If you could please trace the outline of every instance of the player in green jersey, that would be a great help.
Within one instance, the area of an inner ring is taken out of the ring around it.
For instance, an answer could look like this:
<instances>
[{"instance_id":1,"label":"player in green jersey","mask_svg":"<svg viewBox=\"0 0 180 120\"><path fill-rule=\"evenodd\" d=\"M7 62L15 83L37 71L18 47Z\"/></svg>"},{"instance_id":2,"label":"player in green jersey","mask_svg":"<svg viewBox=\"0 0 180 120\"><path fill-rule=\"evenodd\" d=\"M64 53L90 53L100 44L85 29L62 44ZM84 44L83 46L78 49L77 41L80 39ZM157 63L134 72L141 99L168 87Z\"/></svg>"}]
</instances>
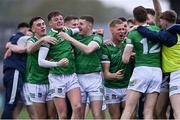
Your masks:
<instances>
[{"instance_id":1,"label":"player in green jersey","mask_svg":"<svg viewBox=\"0 0 180 120\"><path fill-rule=\"evenodd\" d=\"M46 30L46 26L44 21L43 18L39 17L33 17L30 22L30 26L33 33L33 37L30 38L27 43L27 51L28 55L27 62L27 79L25 85L28 91L30 100L34 109L34 118L37 119L45 119L49 118L51 119L55 119L57 114L55 110L55 107L51 97L49 93L49 86L48 77L49 69L40 67L38 64L38 55L39 47L40 47L42 43L47 42L51 44L55 44L56 40L55 38L51 37L42 37L45 36L47 34Z\"/></svg>"},{"instance_id":2,"label":"player in green jersey","mask_svg":"<svg viewBox=\"0 0 180 120\"><path fill-rule=\"evenodd\" d=\"M179 57L180 53L179 48L179 42L180 38L178 32L178 25L174 25L176 21L177 17L177 15L175 11L169 10L162 13L160 19L161 26L163 30L159 32L153 32L141 26L137 29L142 35L147 37L148 38L152 38L150 37L156 38L156 41L161 43L162 45L162 65L163 71L165 74L169 74L170 81L169 86L170 84L170 89L169 93L171 104L173 108L174 112L174 117L176 118L180 118L179 113L180 112L178 99L179 95L178 95L180 91L179 90L178 88L179 84L179 71L180 67L179 62ZM164 102L164 99L163 100Z\"/></svg>"},{"instance_id":3,"label":"player in green jersey","mask_svg":"<svg viewBox=\"0 0 180 120\"><path fill-rule=\"evenodd\" d=\"M162 80L162 75L160 59L160 47L158 43L148 41L147 39L142 37L137 31L138 30L134 30L128 33L128 38L126 47L123 54L123 58L122 58L124 63L128 63L134 47L134 49L136 53L135 58L135 68L133 71L128 88L127 98L125 108L121 118L124 119L129 119L134 111L139 99L143 92L147 95L146 96L144 107L144 118L147 119L153 119L154 117L154 110L157 99L158 94L160 91L160 87ZM140 6L135 8L134 7L133 14L137 25L145 25L146 23L147 17L147 13L144 7ZM155 26L148 26L146 27L154 31L159 31L159 28Z\"/></svg>"},{"instance_id":4,"label":"player in green jersey","mask_svg":"<svg viewBox=\"0 0 180 120\"><path fill-rule=\"evenodd\" d=\"M81 89L82 107L82 114L84 115L87 99L88 95L90 100L90 104L92 111L94 119L102 119L102 111L101 113L103 96L102 90L103 90L102 82L102 78L100 74L101 68L100 60L101 54L101 48L103 41L102 37L101 35L93 34L93 25L94 21L93 17L89 16L81 16L79 20L79 28L80 32L74 36L74 38L71 37L67 34L62 32L61 31L60 36L69 42L70 42L76 47L75 50L75 57L76 71L80 85Z\"/></svg>"},{"instance_id":5,"label":"player in green jersey","mask_svg":"<svg viewBox=\"0 0 180 120\"><path fill-rule=\"evenodd\" d=\"M104 80L105 91L105 95L106 103L108 106L109 112L112 120L113 119L120 119L121 115L125 105L126 95L126 93L129 81L130 78L133 70L133 62L131 62L128 64L124 64L122 61L122 57L123 51L126 45L126 43L124 39L126 35L126 29L125 25L121 20L115 19L116 20L112 20L109 25L112 36L111 41L112 41L112 45L105 46L104 44L103 48L102 61L103 71L105 82Z\"/></svg>"},{"instance_id":6,"label":"player in green jersey","mask_svg":"<svg viewBox=\"0 0 180 120\"><path fill-rule=\"evenodd\" d=\"M57 40L56 44L52 45L53 44L45 44L40 48L38 61L40 66L47 67L51 68L50 69L49 76L48 76L50 84L50 91L54 101L59 118L63 119L67 119L67 110L65 98L66 93L71 103L73 111L73 119L77 119L81 118L80 109L81 105L80 92L79 84L77 80L77 77L75 73L75 68L74 59L72 53L72 47L70 43L71 42L66 41L57 34L61 31L63 31L71 35L72 35L72 31L68 28L64 28L64 22L62 14L58 11L53 11L48 14L48 19L50 27L52 28L48 35L56 38Z\"/></svg>"}]
</instances>

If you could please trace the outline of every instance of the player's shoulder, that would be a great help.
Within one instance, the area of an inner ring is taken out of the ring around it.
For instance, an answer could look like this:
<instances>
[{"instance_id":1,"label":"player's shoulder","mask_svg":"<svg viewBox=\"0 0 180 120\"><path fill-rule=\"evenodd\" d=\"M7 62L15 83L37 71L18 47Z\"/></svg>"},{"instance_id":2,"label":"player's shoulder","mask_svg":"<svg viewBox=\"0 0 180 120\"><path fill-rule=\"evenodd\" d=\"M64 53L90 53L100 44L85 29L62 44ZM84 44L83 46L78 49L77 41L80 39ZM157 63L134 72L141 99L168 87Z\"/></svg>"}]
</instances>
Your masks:
<instances>
[{"instance_id":1,"label":"player's shoulder","mask_svg":"<svg viewBox=\"0 0 180 120\"><path fill-rule=\"evenodd\" d=\"M139 34L137 30L138 29L135 29L128 32L128 37L137 36L135 35Z\"/></svg>"},{"instance_id":2,"label":"player's shoulder","mask_svg":"<svg viewBox=\"0 0 180 120\"><path fill-rule=\"evenodd\" d=\"M147 25L146 27L152 30L159 31L161 29L156 25Z\"/></svg>"}]
</instances>

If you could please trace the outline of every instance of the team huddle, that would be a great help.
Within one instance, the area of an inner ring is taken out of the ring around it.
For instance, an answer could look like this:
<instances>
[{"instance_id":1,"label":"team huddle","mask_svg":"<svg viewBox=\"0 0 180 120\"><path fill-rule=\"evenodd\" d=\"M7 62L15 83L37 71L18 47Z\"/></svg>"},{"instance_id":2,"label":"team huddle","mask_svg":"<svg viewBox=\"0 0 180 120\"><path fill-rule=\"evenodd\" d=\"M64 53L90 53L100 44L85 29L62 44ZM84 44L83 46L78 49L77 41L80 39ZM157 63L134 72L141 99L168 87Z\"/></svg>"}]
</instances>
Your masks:
<instances>
[{"instance_id":1,"label":"team huddle","mask_svg":"<svg viewBox=\"0 0 180 120\"><path fill-rule=\"evenodd\" d=\"M104 34L103 29L93 29L94 18L88 15L79 17L73 16L68 16L64 18L62 13L58 11L52 11L47 15L48 24L51 29L47 32L45 21L42 17L38 16L32 18L29 23L20 23L18 26L18 32L12 36L6 46L6 51L4 57L4 66L3 70L4 74L3 80L5 89L5 103L4 110L2 114L2 119L8 119L17 118L21 110L23 104L26 105L27 111L31 119L85 119L87 106L91 109L92 113L94 119L105 119L105 111L107 106L111 119L134 119L138 118L151 119L165 119L170 116L172 118L180 119L180 106L179 102L180 96L180 65L180 25L176 24L177 14L172 10L161 12L159 0L153 0L155 10L139 6L134 8L133 13L134 18L126 20L123 16L109 21L109 29L111 36L111 40L104 40ZM137 113L143 113L142 117ZM168 107L172 108L170 113ZM142 98L145 101L142 103Z\"/></svg>"}]
</instances>

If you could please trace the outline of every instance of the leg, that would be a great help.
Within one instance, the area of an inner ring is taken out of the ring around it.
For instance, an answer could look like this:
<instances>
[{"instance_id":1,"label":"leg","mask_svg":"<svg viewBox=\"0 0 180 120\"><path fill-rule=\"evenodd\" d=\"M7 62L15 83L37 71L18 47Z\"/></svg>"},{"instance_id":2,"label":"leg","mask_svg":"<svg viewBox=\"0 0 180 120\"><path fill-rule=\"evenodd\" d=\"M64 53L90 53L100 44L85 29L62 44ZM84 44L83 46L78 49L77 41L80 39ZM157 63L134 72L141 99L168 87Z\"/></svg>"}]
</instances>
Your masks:
<instances>
[{"instance_id":1,"label":"leg","mask_svg":"<svg viewBox=\"0 0 180 120\"><path fill-rule=\"evenodd\" d=\"M111 119L120 119L120 115L122 111L120 111L120 103L116 103L112 104L108 104L108 110L111 117Z\"/></svg>"},{"instance_id":2,"label":"leg","mask_svg":"<svg viewBox=\"0 0 180 120\"><path fill-rule=\"evenodd\" d=\"M74 118L72 119L78 119L82 118L81 113L81 100L80 89L81 88L78 87L74 88L69 91L68 92L67 94L72 106L73 112L73 116Z\"/></svg>"},{"instance_id":3,"label":"leg","mask_svg":"<svg viewBox=\"0 0 180 120\"><path fill-rule=\"evenodd\" d=\"M169 94L166 92L161 92L158 97L157 102L155 108L155 115L157 119L167 119L166 112L167 114L167 108L169 104Z\"/></svg>"},{"instance_id":4,"label":"leg","mask_svg":"<svg viewBox=\"0 0 180 120\"><path fill-rule=\"evenodd\" d=\"M30 119L35 119L36 117L36 115L34 107L31 105L26 105L26 108L29 115Z\"/></svg>"},{"instance_id":5,"label":"leg","mask_svg":"<svg viewBox=\"0 0 180 120\"><path fill-rule=\"evenodd\" d=\"M48 120L49 119L57 119L57 113L53 100L48 100L50 101L47 101L46 105L47 104Z\"/></svg>"},{"instance_id":6,"label":"leg","mask_svg":"<svg viewBox=\"0 0 180 120\"><path fill-rule=\"evenodd\" d=\"M19 102L18 102L16 107L13 113L13 118L18 119L19 117L19 115L23 108L23 103Z\"/></svg>"},{"instance_id":7,"label":"leg","mask_svg":"<svg viewBox=\"0 0 180 120\"><path fill-rule=\"evenodd\" d=\"M180 119L180 103L179 105L180 98L180 94L178 93L179 94L175 94L171 96L170 95L170 100L174 113L174 118L176 119Z\"/></svg>"},{"instance_id":8,"label":"leg","mask_svg":"<svg viewBox=\"0 0 180 120\"><path fill-rule=\"evenodd\" d=\"M24 83L23 86L23 92L22 93L24 101L24 105L26 106L26 109L28 113L30 119L35 119L36 117L36 115L34 107L32 106L32 102L30 98L30 93L28 87L28 83ZM31 86L30 88L32 89Z\"/></svg>"},{"instance_id":9,"label":"leg","mask_svg":"<svg viewBox=\"0 0 180 120\"><path fill-rule=\"evenodd\" d=\"M2 119L12 119L13 117L13 113L21 97L21 93L20 92L22 89L22 76L19 72L18 70L13 69L9 69L5 71L3 80L5 88L6 88L5 95L5 101L4 110L2 114Z\"/></svg>"},{"instance_id":10,"label":"leg","mask_svg":"<svg viewBox=\"0 0 180 120\"><path fill-rule=\"evenodd\" d=\"M121 117L121 119L130 119L133 113L134 112L139 99L142 93L136 91L130 90L128 90L127 94L126 105L125 103L125 108Z\"/></svg>"},{"instance_id":11,"label":"leg","mask_svg":"<svg viewBox=\"0 0 180 120\"><path fill-rule=\"evenodd\" d=\"M37 115L35 115L37 119L47 119L47 112L46 103L35 103L35 101L32 105L35 111L35 114Z\"/></svg>"},{"instance_id":12,"label":"leg","mask_svg":"<svg viewBox=\"0 0 180 120\"><path fill-rule=\"evenodd\" d=\"M154 111L157 99L158 95L158 93L156 92L152 93L147 93L145 100L144 109L144 119L154 119Z\"/></svg>"},{"instance_id":13,"label":"leg","mask_svg":"<svg viewBox=\"0 0 180 120\"><path fill-rule=\"evenodd\" d=\"M92 101L91 100L90 105L94 119L102 119L102 100L95 100L97 101Z\"/></svg>"},{"instance_id":14,"label":"leg","mask_svg":"<svg viewBox=\"0 0 180 120\"><path fill-rule=\"evenodd\" d=\"M55 104L56 109L58 114L58 118L61 119L67 119L67 107L66 103L65 98L61 98L55 97L53 100Z\"/></svg>"}]
</instances>

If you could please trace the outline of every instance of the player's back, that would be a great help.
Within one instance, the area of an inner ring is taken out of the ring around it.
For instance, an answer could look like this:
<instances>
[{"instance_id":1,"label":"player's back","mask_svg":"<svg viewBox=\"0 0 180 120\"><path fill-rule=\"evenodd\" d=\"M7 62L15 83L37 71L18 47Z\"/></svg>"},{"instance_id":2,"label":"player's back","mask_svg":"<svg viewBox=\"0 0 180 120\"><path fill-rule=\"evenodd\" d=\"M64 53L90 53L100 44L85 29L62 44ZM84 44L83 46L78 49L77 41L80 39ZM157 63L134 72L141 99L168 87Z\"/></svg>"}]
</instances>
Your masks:
<instances>
[{"instance_id":1,"label":"player's back","mask_svg":"<svg viewBox=\"0 0 180 120\"><path fill-rule=\"evenodd\" d=\"M139 34L137 30L134 30L128 33L128 43L129 43L133 44L136 55L135 60L135 66L144 66L155 67L159 67L161 66L160 59L160 45L157 43L151 41ZM153 26L152 25L148 26L145 26L149 29L153 31L159 31L159 28L157 26Z\"/></svg>"}]
</instances>

